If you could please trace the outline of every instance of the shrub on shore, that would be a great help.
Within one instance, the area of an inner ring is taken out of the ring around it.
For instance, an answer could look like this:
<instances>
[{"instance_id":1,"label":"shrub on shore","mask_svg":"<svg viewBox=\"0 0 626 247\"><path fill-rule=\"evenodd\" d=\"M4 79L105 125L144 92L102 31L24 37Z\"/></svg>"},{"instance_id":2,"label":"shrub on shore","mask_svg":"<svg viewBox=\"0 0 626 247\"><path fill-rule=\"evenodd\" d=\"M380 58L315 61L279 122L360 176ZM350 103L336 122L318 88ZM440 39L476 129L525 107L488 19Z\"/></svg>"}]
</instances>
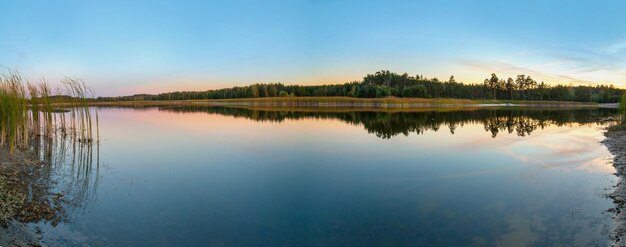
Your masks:
<instances>
[{"instance_id":1,"label":"shrub on shore","mask_svg":"<svg viewBox=\"0 0 626 247\"><path fill-rule=\"evenodd\" d=\"M619 108L618 106L620 116L622 119L622 123L626 118L626 93L624 93L620 99L619 102Z\"/></svg>"},{"instance_id":2,"label":"shrub on shore","mask_svg":"<svg viewBox=\"0 0 626 247\"><path fill-rule=\"evenodd\" d=\"M618 111L619 115L618 118L619 118L617 123L613 125L608 128L609 131L619 131L626 130L626 93L624 93L621 97L618 104Z\"/></svg>"}]
</instances>

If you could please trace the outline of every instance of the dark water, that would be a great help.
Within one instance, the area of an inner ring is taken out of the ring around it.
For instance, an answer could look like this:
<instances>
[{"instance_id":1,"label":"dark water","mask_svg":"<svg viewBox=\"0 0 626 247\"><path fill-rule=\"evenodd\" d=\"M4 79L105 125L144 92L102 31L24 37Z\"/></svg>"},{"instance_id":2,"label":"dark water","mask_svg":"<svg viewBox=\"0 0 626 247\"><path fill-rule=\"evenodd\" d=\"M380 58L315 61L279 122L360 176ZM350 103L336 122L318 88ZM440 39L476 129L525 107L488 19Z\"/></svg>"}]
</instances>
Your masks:
<instances>
[{"instance_id":1,"label":"dark water","mask_svg":"<svg viewBox=\"0 0 626 247\"><path fill-rule=\"evenodd\" d=\"M601 145L603 124L598 120L614 113L610 110L551 110L487 109L471 111L381 112L336 109L324 112L315 109L289 111L215 107L150 107L146 108L98 108L101 141L97 151L98 159L89 169L75 170L60 163L52 169L60 170L59 174L75 174L74 179L64 178L53 184L71 189L69 195L74 203L66 203L67 221L53 227L50 223L28 224L31 229L41 228L41 240L49 245L138 246L498 246L607 245L612 224L610 210L614 204L605 196L616 182L608 151Z\"/></svg>"}]
</instances>

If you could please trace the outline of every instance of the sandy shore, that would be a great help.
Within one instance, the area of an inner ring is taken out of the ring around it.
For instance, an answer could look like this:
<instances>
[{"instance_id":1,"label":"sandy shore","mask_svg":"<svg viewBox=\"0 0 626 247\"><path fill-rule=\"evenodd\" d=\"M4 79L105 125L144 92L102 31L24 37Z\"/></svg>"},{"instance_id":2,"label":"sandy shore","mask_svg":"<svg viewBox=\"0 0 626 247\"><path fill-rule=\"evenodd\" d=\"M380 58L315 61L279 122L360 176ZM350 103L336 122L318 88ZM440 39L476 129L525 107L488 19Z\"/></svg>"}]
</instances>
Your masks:
<instances>
[{"instance_id":1,"label":"sandy shore","mask_svg":"<svg viewBox=\"0 0 626 247\"><path fill-rule=\"evenodd\" d=\"M616 174L619 178L614 192L609 195L613 200L615 204L615 218L614 227L611 235L615 240L615 246L626 246L626 166L626 131L623 130L619 131L608 131L605 133L606 139L602 142L614 156L613 164L616 170Z\"/></svg>"}]
</instances>

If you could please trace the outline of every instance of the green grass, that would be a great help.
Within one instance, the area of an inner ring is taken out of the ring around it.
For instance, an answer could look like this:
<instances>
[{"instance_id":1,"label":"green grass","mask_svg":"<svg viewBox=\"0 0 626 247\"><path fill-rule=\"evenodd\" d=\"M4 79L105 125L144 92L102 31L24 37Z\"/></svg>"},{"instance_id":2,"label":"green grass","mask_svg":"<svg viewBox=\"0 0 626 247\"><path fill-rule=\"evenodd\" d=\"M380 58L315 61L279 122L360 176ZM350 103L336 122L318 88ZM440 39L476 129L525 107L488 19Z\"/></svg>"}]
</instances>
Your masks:
<instances>
[{"instance_id":1,"label":"green grass","mask_svg":"<svg viewBox=\"0 0 626 247\"><path fill-rule=\"evenodd\" d=\"M147 106L170 105L175 104L180 105L201 103L206 104L243 103L250 104L288 104L292 103L301 104L313 103L320 104L376 104L386 106L395 106L405 104L420 104L436 106L439 105L450 105L463 106L485 104L518 104L534 106L597 106L597 103L589 102L551 101L493 100L478 100L460 99L438 98L434 99L430 98L398 98L394 97L380 98L364 98L342 97L270 97L268 98L252 98L230 99L208 100L178 100L156 101L127 101L105 102L90 102L91 105L106 106Z\"/></svg>"}]
</instances>

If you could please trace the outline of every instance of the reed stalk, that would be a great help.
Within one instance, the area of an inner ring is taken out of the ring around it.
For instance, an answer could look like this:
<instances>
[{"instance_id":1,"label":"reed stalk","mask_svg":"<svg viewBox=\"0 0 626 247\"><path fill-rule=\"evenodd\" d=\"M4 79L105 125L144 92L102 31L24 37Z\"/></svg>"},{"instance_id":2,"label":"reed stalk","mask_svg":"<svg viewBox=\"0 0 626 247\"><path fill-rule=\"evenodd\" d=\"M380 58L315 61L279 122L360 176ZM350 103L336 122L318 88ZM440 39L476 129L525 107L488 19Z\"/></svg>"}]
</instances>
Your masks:
<instances>
[{"instance_id":1,"label":"reed stalk","mask_svg":"<svg viewBox=\"0 0 626 247\"><path fill-rule=\"evenodd\" d=\"M57 135L70 138L76 142L86 144L94 142L93 127L90 110L88 106L88 98L92 92L82 80L74 78L66 78L61 82L63 86L58 95L53 96L49 84L43 79L36 83L25 82L20 74L10 70L8 73L0 75L0 148L7 146L12 154L16 149L28 149L30 140L37 138L44 138L51 139ZM56 112L54 105L62 105L68 107L69 119L64 112ZM96 128L98 127L96 114ZM69 131L71 136L66 135Z\"/></svg>"}]
</instances>

